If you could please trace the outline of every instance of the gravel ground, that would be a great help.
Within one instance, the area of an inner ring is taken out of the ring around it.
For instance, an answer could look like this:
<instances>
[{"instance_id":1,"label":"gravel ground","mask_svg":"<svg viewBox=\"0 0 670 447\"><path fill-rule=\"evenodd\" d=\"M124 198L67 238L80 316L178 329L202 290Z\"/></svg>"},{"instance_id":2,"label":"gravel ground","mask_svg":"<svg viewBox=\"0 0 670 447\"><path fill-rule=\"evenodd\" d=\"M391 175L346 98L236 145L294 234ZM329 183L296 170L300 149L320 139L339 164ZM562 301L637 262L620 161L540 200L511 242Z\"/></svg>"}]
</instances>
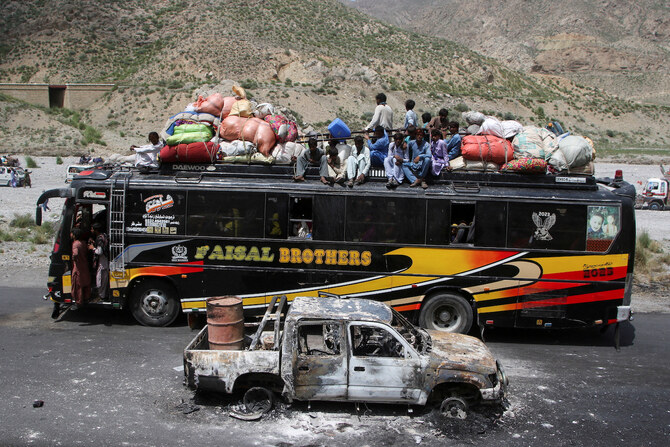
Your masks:
<instances>
[{"instance_id":1,"label":"gravel ground","mask_svg":"<svg viewBox=\"0 0 670 447\"><path fill-rule=\"evenodd\" d=\"M32 157L40 167L31 170L32 188L16 188L0 187L0 230L6 230L8 224L15 215L29 214L34 215L36 202L41 193L46 190L65 186L66 169L68 165L76 163L79 158L71 157L63 158L63 164L57 165L55 157ZM45 285L51 245L35 245L30 243L8 242L0 242L0 285L14 286L19 284L28 285ZM670 252L670 211L661 212L638 210L636 214L637 232L647 231L653 240L660 241L666 252ZM659 164L645 164L635 165L620 163L595 163L597 175L613 177L616 169L622 169L625 180L634 184L639 192L647 178L660 176ZM634 302L637 312L670 312L670 300L667 296L667 288L658 288L648 285L634 288ZM44 214L44 220L57 221L62 207L63 199L53 199L49 201L50 211ZM24 157L20 157L22 167L26 165Z\"/></svg>"}]
</instances>

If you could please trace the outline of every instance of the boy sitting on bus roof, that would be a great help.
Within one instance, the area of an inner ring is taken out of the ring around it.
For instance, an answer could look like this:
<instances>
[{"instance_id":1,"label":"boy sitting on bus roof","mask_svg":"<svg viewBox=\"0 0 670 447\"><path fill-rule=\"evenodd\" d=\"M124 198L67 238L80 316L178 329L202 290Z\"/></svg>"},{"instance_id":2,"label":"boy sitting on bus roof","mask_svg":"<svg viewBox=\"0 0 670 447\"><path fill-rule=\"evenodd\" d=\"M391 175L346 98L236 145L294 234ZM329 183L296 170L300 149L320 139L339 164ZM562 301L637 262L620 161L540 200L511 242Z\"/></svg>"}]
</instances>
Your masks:
<instances>
[{"instance_id":1,"label":"boy sitting on bus roof","mask_svg":"<svg viewBox=\"0 0 670 447\"><path fill-rule=\"evenodd\" d=\"M150 132L148 136L150 144L139 146L140 147L133 145L129 148L135 151L135 166L137 167L158 168L157 156L164 145L162 141L161 142L157 132Z\"/></svg>"},{"instance_id":2,"label":"boy sitting on bus roof","mask_svg":"<svg viewBox=\"0 0 670 447\"><path fill-rule=\"evenodd\" d=\"M451 121L449 124L449 128L450 138L444 140L447 144L447 151L449 160L453 160L461 155L461 151L462 139L459 133L459 123L456 121Z\"/></svg>"},{"instance_id":3,"label":"boy sitting on bus roof","mask_svg":"<svg viewBox=\"0 0 670 447\"><path fill-rule=\"evenodd\" d=\"M411 156L411 161L407 163L403 163L403 171L406 178L411 182L410 187L420 186L424 189L428 188L425 178L430 168L431 162L431 156L430 147L424 139L424 133L423 129L417 129L416 140L410 141L408 146Z\"/></svg>"},{"instance_id":4,"label":"boy sitting on bus roof","mask_svg":"<svg viewBox=\"0 0 670 447\"><path fill-rule=\"evenodd\" d=\"M316 136L310 134L308 141L308 150L297 158L295 172L294 181L301 182L305 180L304 175L308 166L319 166L320 179L322 183L329 184L326 178L328 175L327 157L324 151L318 147L318 142Z\"/></svg>"},{"instance_id":5,"label":"boy sitting on bus roof","mask_svg":"<svg viewBox=\"0 0 670 447\"><path fill-rule=\"evenodd\" d=\"M386 157L388 152L389 140L386 130L380 126L376 126L372 140L372 142L368 134L364 135L367 141L367 145L370 150L371 165L374 167L384 167L384 160Z\"/></svg>"},{"instance_id":6,"label":"boy sitting on bus roof","mask_svg":"<svg viewBox=\"0 0 670 447\"><path fill-rule=\"evenodd\" d=\"M396 133L393 137L393 142L389 145L388 155L384 161L385 171L388 181L386 186L389 190L396 187L403 182L404 178L403 168L402 170L403 163L409 162L409 153L406 142L404 140L404 135L401 133Z\"/></svg>"},{"instance_id":7,"label":"boy sitting on bus roof","mask_svg":"<svg viewBox=\"0 0 670 447\"><path fill-rule=\"evenodd\" d=\"M347 160L346 166L348 182L347 181L347 186L351 187L363 183L371 165L370 150L364 143L363 137L357 134L354 138L354 146L352 149L350 157Z\"/></svg>"}]
</instances>

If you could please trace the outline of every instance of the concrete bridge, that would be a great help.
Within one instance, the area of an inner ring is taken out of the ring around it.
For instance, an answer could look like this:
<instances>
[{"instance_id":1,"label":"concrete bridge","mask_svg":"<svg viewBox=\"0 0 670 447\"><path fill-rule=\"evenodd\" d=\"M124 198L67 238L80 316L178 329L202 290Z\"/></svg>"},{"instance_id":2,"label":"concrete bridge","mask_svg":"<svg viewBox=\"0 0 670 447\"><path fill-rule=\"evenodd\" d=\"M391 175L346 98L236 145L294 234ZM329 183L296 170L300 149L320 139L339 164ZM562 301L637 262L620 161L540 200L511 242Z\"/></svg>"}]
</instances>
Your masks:
<instances>
[{"instance_id":1,"label":"concrete bridge","mask_svg":"<svg viewBox=\"0 0 670 447\"><path fill-rule=\"evenodd\" d=\"M4 94L31 104L47 107L66 108L75 110L88 108L106 93L114 88L116 84L60 84L56 85L52 84L14 83L0 83L0 93Z\"/></svg>"}]
</instances>

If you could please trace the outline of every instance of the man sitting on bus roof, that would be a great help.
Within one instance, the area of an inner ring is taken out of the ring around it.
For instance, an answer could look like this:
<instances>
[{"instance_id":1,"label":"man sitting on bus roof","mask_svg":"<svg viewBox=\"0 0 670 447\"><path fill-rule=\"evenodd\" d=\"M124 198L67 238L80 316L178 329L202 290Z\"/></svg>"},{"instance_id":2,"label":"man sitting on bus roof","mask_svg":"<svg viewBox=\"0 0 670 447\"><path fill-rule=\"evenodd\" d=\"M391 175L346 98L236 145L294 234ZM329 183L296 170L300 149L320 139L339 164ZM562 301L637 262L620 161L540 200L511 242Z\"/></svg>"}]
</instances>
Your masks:
<instances>
[{"instance_id":1,"label":"man sitting on bus roof","mask_svg":"<svg viewBox=\"0 0 670 447\"><path fill-rule=\"evenodd\" d=\"M135 151L135 167L158 168L157 156L164 145L162 141L161 142L157 132L150 132L148 136L150 144L139 146L132 145L130 148Z\"/></svg>"},{"instance_id":2,"label":"man sitting on bus roof","mask_svg":"<svg viewBox=\"0 0 670 447\"><path fill-rule=\"evenodd\" d=\"M347 186L351 187L363 183L371 165L370 150L364 143L363 136L357 135L354 138L354 146L352 149L351 154L346 163L347 177L348 179Z\"/></svg>"},{"instance_id":3,"label":"man sitting on bus roof","mask_svg":"<svg viewBox=\"0 0 670 447\"><path fill-rule=\"evenodd\" d=\"M301 182L305 180L304 175L308 166L319 166L320 179L322 183L329 184L327 179L328 175L328 170L327 157L324 151L318 147L318 141L315 134L310 133L308 141L308 150L304 151L302 155L297 158L295 172L294 181Z\"/></svg>"},{"instance_id":4,"label":"man sitting on bus roof","mask_svg":"<svg viewBox=\"0 0 670 447\"><path fill-rule=\"evenodd\" d=\"M367 140L367 145L370 150L371 165L374 167L384 167L384 160L388 154L389 140L388 134L384 128L378 125L375 129L372 141L367 133L364 138Z\"/></svg>"},{"instance_id":5,"label":"man sitting on bus roof","mask_svg":"<svg viewBox=\"0 0 670 447\"><path fill-rule=\"evenodd\" d=\"M410 187L420 186L424 189L428 188L425 178L430 169L431 163L431 156L430 147L424 139L424 133L423 129L417 129L416 140L409 142L408 147L411 155L411 159L409 163L403 163L403 171L408 181L411 182Z\"/></svg>"}]
</instances>

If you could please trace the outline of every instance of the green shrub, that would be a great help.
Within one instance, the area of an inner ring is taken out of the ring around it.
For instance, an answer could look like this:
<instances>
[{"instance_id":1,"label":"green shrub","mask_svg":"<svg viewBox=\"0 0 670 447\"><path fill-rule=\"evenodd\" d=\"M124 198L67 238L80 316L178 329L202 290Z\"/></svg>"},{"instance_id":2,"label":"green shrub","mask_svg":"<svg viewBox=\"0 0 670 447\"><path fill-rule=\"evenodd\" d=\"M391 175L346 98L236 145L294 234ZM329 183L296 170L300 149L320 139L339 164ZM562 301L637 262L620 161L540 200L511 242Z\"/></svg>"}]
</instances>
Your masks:
<instances>
[{"instance_id":1,"label":"green shrub","mask_svg":"<svg viewBox=\"0 0 670 447\"><path fill-rule=\"evenodd\" d=\"M465 103L461 102L454 107L455 110L459 112L464 112L469 111L469 107Z\"/></svg>"},{"instance_id":2,"label":"green shrub","mask_svg":"<svg viewBox=\"0 0 670 447\"><path fill-rule=\"evenodd\" d=\"M61 156L57 156L56 160L56 164L58 165L62 165L63 164L63 160L62 160Z\"/></svg>"},{"instance_id":3,"label":"green shrub","mask_svg":"<svg viewBox=\"0 0 670 447\"><path fill-rule=\"evenodd\" d=\"M39 167L32 157L28 156L25 157L26 167L28 168L32 168L32 169L36 168L40 168Z\"/></svg>"},{"instance_id":4,"label":"green shrub","mask_svg":"<svg viewBox=\"0 0 670 447\"><path fill-rule=\"evenodd\" d=\"M15 214L13 219L10 222L10 227L21 228L28 228L34 226L34 223L31 214L23 214L21 215Z\"/></svg>"}]
</instances>

